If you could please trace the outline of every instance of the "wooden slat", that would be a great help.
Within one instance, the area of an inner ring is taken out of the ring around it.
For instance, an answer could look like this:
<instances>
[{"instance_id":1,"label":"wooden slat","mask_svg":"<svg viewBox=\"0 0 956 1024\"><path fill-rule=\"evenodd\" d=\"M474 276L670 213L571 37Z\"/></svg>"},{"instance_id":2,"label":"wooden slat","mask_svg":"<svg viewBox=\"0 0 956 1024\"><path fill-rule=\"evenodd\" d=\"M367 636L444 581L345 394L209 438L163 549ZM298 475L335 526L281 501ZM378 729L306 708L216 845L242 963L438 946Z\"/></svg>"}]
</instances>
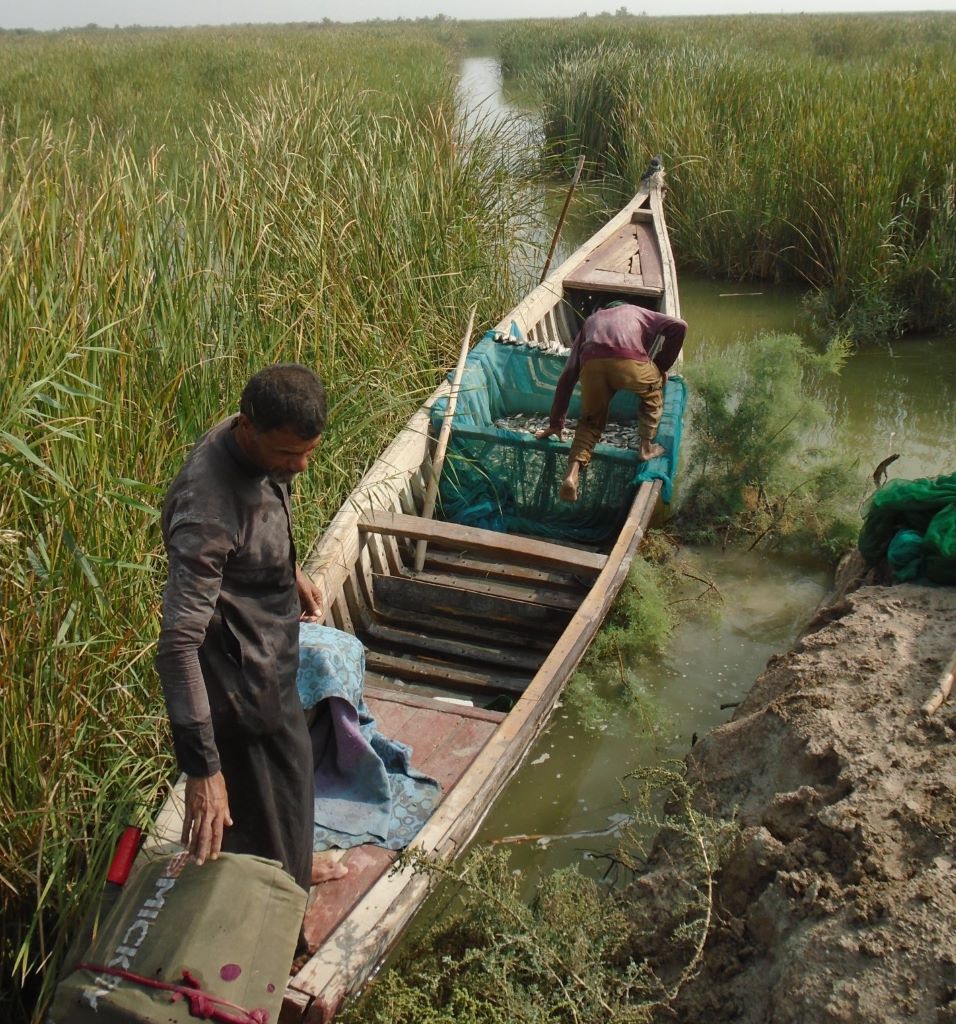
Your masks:
<instances>
[{"instance_id":1,"label":"wooden slat","mask_svg":"<svg viewBox=\"0 0 956 1024\"><path fill-rule=\"evenodd\" d=\"M597 576L606 563L606 556L539 540L396 513L384 512L370 512L365 514L359 524L359 529L367 533L404 536L414 540L422 539L439 546L447 546L487 553L522 564L539 565Z\"/></svg>"},{"instance_id":2,"label":"wooden slat","mask_svg":"<svg viewBox=\"0 0 956 1024\"><path fill-rule=\"evenodd\" d=\"M350 911L391 865L398 854L378 846L367 844L350 849L341 860L348 867L348 874L341 879L322 883L315 901L307 911L302 926L303 937L310 952L317 950Z\"/></svg>"},{"instance_id":3,"label":"wooden slat","mask_svg":"<svg viewBox=\"0 0 956 1024\"><path fill-rule=\"evenodd\" d=\"M346 578L343 584L342 593L349 611L350 618L353 624L353 632L369 616L369 611L366 597L358 581L355 568Z\"/></svg>"},{"instance_id":4,"label":"wooden slat","mask_svg":"<svg viewBox=\"0 0 956 1024\"><path fill-rule=\"evenodd\" d=\"M501 648L482 642L465 642L460 639L434 637L419 631L400 629L383 625L372 621L363 627L363 642L378 649L398 649L452 660L456 662L465 661L528 672L529 676L537 670L543 658L520 648ZM472 632L473 639L481 641L484 639Z\"/></svg>"},{"instance_id":5,"label":"wooden slat","mask_svg":"<svg viewBox=\"0 0 956 1024\"><path fill-rule=\"evenodd\" d=\"M494 728L476 719L461 718L453 732L438 743L429 743L422 738L417 742L422 754L421 761L415 764L420 770L439 781L446 792L453 792L454 785L488 740Z\"/></svg>"},{"instance_id":6,"label":"wooden slat","mask_svg":"<svg viewBox=\"0 0 956 1024\"><path fill-rule=\"evenodd\" d=\"M378 673L366 667L365 676L365 686L396 694L419 696L427 700L432 701L443 698L439 703L443 706L463 706L462 702L471 702L480 709L495 708L506 714L517 700L517 695L475 690L467 691L447 689L427 683L399 679L393 676Z\"/></svg>"},{"instance_id":7,"label":"wooden slat","mask_svg":"<svg viewBox=\"0 0 956 1024\"><path fill-rule=\"evenodd\" d=\"M405 514L415 515L419 514L420 508L416 506L415 499L410 480L405 483L401 492L400 499L400 505L401 511Z\"/></svg>"},{"instance_id":8,"label":"wooden slat","mask_svg":"<svg viewBox=\"0 0 956 1024\"><path fill-rule=\"evenodd\" d=\"M565 287L587 289L615 283L630 290L641 289L637 294L662 293L664 285L659 241L651 211L643 211L647 215L623 225L614 235L590 253L576 270L565 278Z\"/></svg>"},{"instance_id":9,"label":"wooden slat","mask_svg":"<svg viewBox=\"0 0 956 1024\"><path fill-rule=\"evenodd\" d=\"M381 538L388 567L390 573L396 575L401 574L405 569L405 563L398 545L394 536L388 536L382 535Z\"/></svg>"},{"instance_id":10,"label":"wooden slat","mask_svg":"<svg viewBox=\"0 0 956 1024\"><path fill-rule=\"evenodd\" d=\"M430 573L422 571L411 577L417 581L435 584L439 586L452 587L460 591L522 601L547 607L567 610L573 613L580 604L584 594L574 594L545 586L538 586L517 581L481 578L471 575L457 575L450 573Z\"/></svg>"},{"instance_id":11,"label":"wooden slat","mask_svg":"<svg viewBox=\"0 0 956 1024\"><path fill-rule=\"evenodd\" d=\"M339 596L332 602L331 614L334 627L342 631L350 633L354 635L355 631L344 594L340 592Z\"/></svg>"},{"instance_id":12,"label":"wooden slat","mask_svg":"<svg viewBox=\"0 0 956 1024\"><path fill-rule=\"evenodd\" d=\"M437 640L444 640L450 644L469 645L475 640L475 624L462 618L457 609L446 615L426 614L422 612L415 596L401 603L410 606L398 610L380 601L376 605L359 584L354 571L343 586L343 593L348 605L352 627L349 631L362 638L370 634L379 635L374 628L379 625L417 634L425 633ZM481 628L481 639L484 646L494 649L517 648L526 651L540 651L542 658L551 646L553 635L529 635L527 631L512 630L484 622ZM400 590L400 583L394 586L384 582L382 586L390 592ZM413 595L419 595L421 590L413 590ZM392 576L381 579L398 579Z\"/></svg>"},{"instance_id":13,"label":"wooden slat","mask_svg":"<svg viewBox=\"0 0 956 1024\"><path fill-rule=\"evenodd\" d=\"M384 552L384 542L380 535L366 538L365 550L368 555L371 567L373 572L380 575L390 575L390 570L387 565Z\"/></svg>"},{"instance_id":14,"label":"wooden slat","mask_svg":"<svg viewBox=\"0 0 956 1024\"><path fill-rule=\"evenodd\" d=\"M583 597L590 584L571 574L514 565L470 557L456 552L442 551L430 548L426 555L425 569L432 572L439 571L499 579L523 583L533 583L560 589L564 589Z\"/></svg>"},{"instance_id":15,"label":"wooden slat","mask_svg":"<svg viewBox=\"0 0 956 1024\"><path fill-rule=\"evenodd\" d=\"M570 347L579 329L577 317L571 303L566 301L561 301L560 308L562 315L563 328L561 339L564 345Z\"/></svg>"},{"instance_id":16,"label":"wooden slat","mask_svg":"<svg viewBox=\"0 0 956 1024\"><path fill-rule=\"evenodd\" d=\"M419 608L405 609L380 604L363 622L375 621L401 628L426 630L433 635L469 640L474 637L475 622L466 620L456 613L446 614L423 614ZM486 622L481 625L482 637L491 644L504 646L522 645L526 648L547 652L551 649L555 634L549 631L541 633L515 630Z\"/></svg>"},{"instance_id":17,"label":"wooden slat","mask_svg":"<svg viewBox=\"0 0 956 1024\"><path fill-rule=\"evenodd\" d=\"M367 700L402 704L415 708L441 711L441 713L467 718L472 718L497 724L506 717L506 713L473 706L439 702L433 697L425 697L417 694L400 692L376 686L366 685L364 689Z\"/></svg>"},{"instance_id":18,"label":"wooden slat","mask_svg":"<svg viewBox=\"0 0 956 1024\"><path fill-rule=\"evenodd\" d=\"M653 223L640 223L635 225L639 245L640 259L640 273L645 287L657 289L663 293L664 286L662 260L658 240Z\"/></svg>"},{"instance_id":19,"label":"wooden slat","mask_svg":"<svg viewBox=\"0 0 956 1024\"><path fill-rule=\"evenodd\" d=\"M568 286L584 289L616 292L636 295L651 298L660 298L663 294L663 289L659 287L649 287L636 283L633 277L629 274L603 270L596 268L589 272L586 279L581 279L567 282Z\"/></svg>"},{"instance_id":20,"label":"wooden slat","mask_svg":"<svg viewBox=\"0 0 956 1024\"><path fill-rule=\"evenodd\" d=\"M471 692L523 693L530 679L530 674L523 677L497 672L490 673L461 668L446 662L421 658L406 658L369 649L366 653L366 665L374 672L399 678L431 683L444 689Z\"/></svg>"},{"instance_id":21,"label":"wooden slat","mask_svg":"<svg viewBox=\"0 0 956 1024\"><path fill-rule=\"evenodd\" d=\"M487 621L510 628L541 629L556 637L571 619L571 613L565 609L555 608L493 595L473 592L450 586L442 586L412 578L387 576L376 574L373 578L375 606L397 608L415 612L425 609L432 613L438 612L447 614L468 616L472 621L483 624Z\"/></svg>"},{"instance_id":22,"label":"wooden slat","mask_svg":"<svg viewBox=\"0 0 956 1024\"><path fill-rule=\"evenodd\" d=\"M675 265L667 227L663 212L663 203L661 189L656 187L650 194L649 199L650 207L653 212L655 227L658 239L658 251L661 257L663 277L665 283L664 296L661 311L671 316L680 317L680 306ZM682 362L683 352L678 355L678 363Z\"/></svg>"},{"instance_id":23,"label":"wooden slat","mask_svg":"<svg viewBox=\"0 0 956 1024\"><path fill-rule=\"evenodd\" d=\"M415 514L418 514L424 506L427 485L421 473L417 473L412 475L409 482L416 505Z\"/></svg>"}]
</instances>

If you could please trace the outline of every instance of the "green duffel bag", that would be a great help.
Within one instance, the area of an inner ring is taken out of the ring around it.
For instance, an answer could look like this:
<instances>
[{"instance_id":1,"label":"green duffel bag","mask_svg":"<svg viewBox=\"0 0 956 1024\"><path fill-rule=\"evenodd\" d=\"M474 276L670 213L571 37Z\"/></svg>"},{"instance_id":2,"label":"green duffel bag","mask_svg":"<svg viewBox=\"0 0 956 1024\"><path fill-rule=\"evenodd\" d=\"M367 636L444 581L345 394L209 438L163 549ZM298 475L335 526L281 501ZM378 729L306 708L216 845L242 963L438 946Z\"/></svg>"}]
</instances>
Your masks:
<instances>
[{"instance_id":1,"label":"green duffel bag","mask_svg":"<svg viewBox=\"0 0 956 1024\"><path fill-rule=\"evenodd\" d=\"M117 901L107 914L95 938L75 964L67 964L46 1020L48 1024L194 1024L198 1018L232 1024L276 1024L308 897L277 862L247 855L225 854L199 867L184 853L145 862L135 869Z\"/></svg>"}]
</instances>

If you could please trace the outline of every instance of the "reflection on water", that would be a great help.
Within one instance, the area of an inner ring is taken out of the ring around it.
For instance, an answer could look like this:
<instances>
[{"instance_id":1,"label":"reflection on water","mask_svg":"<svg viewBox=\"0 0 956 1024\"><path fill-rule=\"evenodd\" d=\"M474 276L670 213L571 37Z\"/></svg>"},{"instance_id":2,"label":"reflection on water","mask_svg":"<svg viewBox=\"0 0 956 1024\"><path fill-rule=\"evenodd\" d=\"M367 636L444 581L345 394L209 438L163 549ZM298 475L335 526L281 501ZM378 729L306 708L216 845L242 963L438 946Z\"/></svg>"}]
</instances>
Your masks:
<instances>
[{"instance_id":1,"label":"reflection on water","mask_svg":"<svg viewBox=\"0 0 956 1024\"><path fill-rule=\"evenodd\" d=\"M700 549L684 553L693 562L688 571L715 579L722 595L718 615L704 614L679 626L665 656L652 658L637 667L639 683L647 696L638 704L608 692L606 718L597 721L573 696L566 694L551 723L484 824L478 837L484 841L517 834L549 835L601 830L625 810L618 781L626 772L686 756L693 738L728 720L733 710L720 707L741 700L772 654L786 648L827 589L830 576L824 567L781 556ZM579 839L548 844L526 843L510 846L512 867L536 872L579 863L591 873L601 875L607 863L581 859L589 851L613 851L616 840L610 839Z\"/></svg>"},{"instance_id":2,"label":"reflection on water","mask_svg":"<svg viewBox=\"0 0 956 1024\"><path fill-rule=\"evenodd\" d=\"M821 395L832 419L818 442L858 458L862 473L868 476L880 461L896 452L901 458L891 466L890 476L907 479L956 472L956 338L949 336L927 336L861 349L851 356L838 379L826 385ZM734 341L748 341L764 331L793 332L808 338L811 332L802 311L800 290L794 288L736 284L680 275L682 312L690 327L684 353L688 361L723 351Z\"/></svg>"},{"instance_id":3,"label":"reflection on water","mask_svg":"<svg viewBox=\"0 0 956 1024\"><path fill-rule=\"evenodd\" d=\"M474 57L464 59L461 63L456 101L459 110L470 133L491 133L500 138L501 145L518 165L537 158L541 143L541 131L540 118L533 112L520 109L505 98L499 64L494 58Z\"/></svg>"}]
</instances>

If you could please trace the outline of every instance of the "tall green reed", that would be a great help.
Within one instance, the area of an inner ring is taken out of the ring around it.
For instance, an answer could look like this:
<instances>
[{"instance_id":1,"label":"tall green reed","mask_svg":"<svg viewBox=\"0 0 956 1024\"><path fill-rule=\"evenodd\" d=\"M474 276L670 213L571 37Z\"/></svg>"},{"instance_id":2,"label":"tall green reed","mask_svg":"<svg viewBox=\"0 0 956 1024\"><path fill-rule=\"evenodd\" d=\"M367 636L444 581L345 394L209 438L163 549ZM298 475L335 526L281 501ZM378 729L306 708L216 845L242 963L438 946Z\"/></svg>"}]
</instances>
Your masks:
<instances>
[{"instance_id":1,"label":"tall green reed","mask_svg":"<svg viewBox=\"0 0 956 1024\"><path fill-rule=\"evenodd\" d=\"M141 150L129 135L70 120L47 119L26 133L23 110L8 110L8 140L0 155L0 362L6 383L0 394L0 894L4 1017L23 1020L43 1009L67 940L102 880L113 841L125 820L146 824L173 773L162 702L151 664L164 566L156 519L163 490L195 437L232 409L247 375L273 360L298 360L316 367L330 386L331 425L317 464L297 490L297 541L303 551L389 436L437 381L435 368L453 363L467 309L477 301L479 321L493 322L514 297L506 259L524 205L492 139L465 139L452 109L454 83L444 50L422 37L380 42L382 61L358 60L357 32L342 37L337 69L304 70L205 108L201 121L154 121L155 139L178 149L183 159L166 160L159 145Z\"/></svg>"},{"instance_id":2,"label":"tall green reed","mask_svg":"<svg viewBox=\"0 0 956 1024\"><path fill-rule=\"evenodd\" d=\"M550 146L568 163L582 149L596 172L612 174L626 193L633 190L652 153L662 153L673 195L668 218L683 264L730 277L805 281L819 290L818 307L829 320L843 319L844 330L860 339L905 330L939 329L956 322L956 294L952 285L956 251L952 198L956 183L953 141L956 16L898 16L891 17L686 19L672 23L640 18L546 23L517 29L503 44L506 63L538 76Z\"/></svg>"}]
</instances>

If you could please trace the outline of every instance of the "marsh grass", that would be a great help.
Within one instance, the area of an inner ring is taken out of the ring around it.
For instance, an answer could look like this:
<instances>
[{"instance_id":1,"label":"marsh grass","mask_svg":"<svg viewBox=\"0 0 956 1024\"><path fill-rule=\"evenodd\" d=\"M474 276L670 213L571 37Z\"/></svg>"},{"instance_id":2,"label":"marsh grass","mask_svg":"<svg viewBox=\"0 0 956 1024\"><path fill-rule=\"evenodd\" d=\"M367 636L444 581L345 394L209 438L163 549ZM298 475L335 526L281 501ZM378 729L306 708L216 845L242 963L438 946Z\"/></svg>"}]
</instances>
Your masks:
<instances>
[{"instance_id":1,"label":"marsh grass","mask_svg":"<svg viewBox=\"0 0 956 1024\"><path fill-rule=\"evenodd\" d=\"M630 196L652 153L662 153L670 187L669 226L681 263L722 277L806 281L819 292L815 307L819 319L860 341L896 333L944 328L956 322L956 159L952 128L956 115L956 15L918 15L668 19L614 18L531 23L514 27L502 41L503 65L538 81L549 145L565 166L583 150L594 174L612 173Z\"/></svg>"},{"instance_id":2,"label":"marsh grass","mask_svg":"<svg viewBox=\"0 0 956 1024\"><path fill-rule=\"evenodd\" d=\"M367 465L456 356L469 306L478 303L478 321L491 322L514 298L507 257L525 205L493 139L464 138L451 106L454 82L445 51L426 38L375 42L380 60L369 61L356 32L327 40L328 59L317 72L288 57L296 72L245 91L241 60L214 104L205 92L182 98L178 76L168 76L169 119L152 113L152 147L95 117L90 122L5 106L0 173L0 367L5 383L0 393L0 873L3 1020L19 1021L41 1012L70 934L101 885L114 842L126 821L146 825L174 772L160 692L152 664L164 567L157 521L162 494L193 439L232 410L247 375L272 361L296 360L316 367L328 383L332 422L314 467L296 490L296 541L303 552ZM188 63L172 32L146 59L133 32L131 64L145 80L162 84L165 66ZM71 78L69 41L55 41L53 69ZM296 53L299 35L271 35L273 48ZM126 34L108 41L121 52ZM182 158L165 159L167 142ZM194 36L182 34L187 58Z\"/></svg>"}]
</instances>

